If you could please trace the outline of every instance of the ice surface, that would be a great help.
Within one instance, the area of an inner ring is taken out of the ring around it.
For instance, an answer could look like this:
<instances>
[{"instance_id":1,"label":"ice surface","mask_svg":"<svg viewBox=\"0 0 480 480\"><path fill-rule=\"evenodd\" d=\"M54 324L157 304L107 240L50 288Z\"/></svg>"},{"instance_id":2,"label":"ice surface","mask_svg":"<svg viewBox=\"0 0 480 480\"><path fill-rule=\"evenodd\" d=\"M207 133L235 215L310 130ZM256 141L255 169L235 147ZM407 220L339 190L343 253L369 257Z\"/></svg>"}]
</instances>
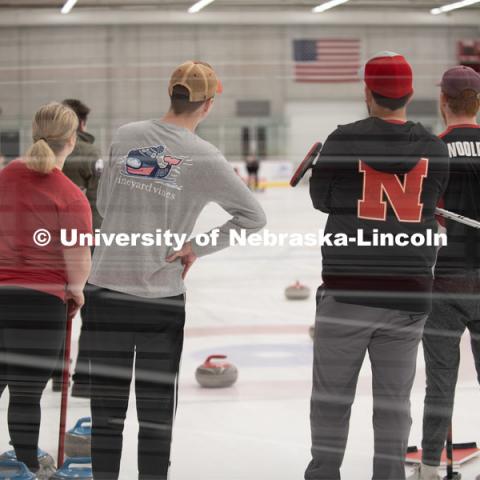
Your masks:
<instances>
[{"instance_id":1,"label":"ice surface","mask_svg":"<svg viewBox=\"0 0 480 480\"><path fill-rule=\"evenodd\" d=\"M314 318L314 294L321 275L321 257L319 249L286 247L236 247L197 261L188 277L187 317L186 338L180 378L179 406L174 431L171 476L172 480L301 480L309 457L309 401L311 386L312 344L307 330ZM350 436L342 472L343 480L369 480L371 476L373 437L371 423L371 378L368 359L362 369L351 420ZM311 207L307 188L273 189L257 195L268 215L268 228L275 232L314 232L323 226L326 217ZM480 423L479 392L467 335L462 340L462 362L457 391L454 423L456 442L476 441ZM233 388L222 390L203 390L195 383L194 369L211 353L224 353L239 367L239 381ZM57 444L60 395L52 393L49 384L44 395L40 446L52 453L56 452ZM134 400L132 396L125 428L121 480L136 479L136 444L137 428ZM412 396L413 423L410 444L420 445L424 387L423 355L420 350L417 377ZM284 296L284 288L298 279L312 288L312 295L308 301L288 302ZM228 217L218 208L211 206L203 214L196 228L200 232L216 225ZM78 418L89 414L88 400L69 398L68 427L72 426ZM8 449L8 433L6 425L7 394L0 400L0 451ZM463 480L473 480L480 472L480 461L476 460L462 468ZM76 354L79 322L76 318L73 349Z\"/></svg>"}]
</instances>

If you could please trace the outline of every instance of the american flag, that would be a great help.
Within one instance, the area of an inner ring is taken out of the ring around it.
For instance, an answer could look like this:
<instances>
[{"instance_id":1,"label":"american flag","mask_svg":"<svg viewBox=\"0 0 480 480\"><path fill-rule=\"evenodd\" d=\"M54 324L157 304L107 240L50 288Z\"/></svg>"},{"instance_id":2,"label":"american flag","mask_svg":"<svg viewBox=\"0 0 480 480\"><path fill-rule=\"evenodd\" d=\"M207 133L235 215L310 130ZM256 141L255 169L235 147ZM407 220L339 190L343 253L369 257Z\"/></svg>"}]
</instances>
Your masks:
<instances>
[{"instance_id":1,"label":"american flag","mask_svg":"<svg viewBox=\"0 0 480 480\"><path fill-rule=\"evenodd\" d=\"M296 39L293 46L295 65L295 81L305 83L333 83L358 81L358 74L361 64L360 60L361 56L361 44L359 39L345 39L323 38L321 39Z\"/></svg>"}]
</instances>

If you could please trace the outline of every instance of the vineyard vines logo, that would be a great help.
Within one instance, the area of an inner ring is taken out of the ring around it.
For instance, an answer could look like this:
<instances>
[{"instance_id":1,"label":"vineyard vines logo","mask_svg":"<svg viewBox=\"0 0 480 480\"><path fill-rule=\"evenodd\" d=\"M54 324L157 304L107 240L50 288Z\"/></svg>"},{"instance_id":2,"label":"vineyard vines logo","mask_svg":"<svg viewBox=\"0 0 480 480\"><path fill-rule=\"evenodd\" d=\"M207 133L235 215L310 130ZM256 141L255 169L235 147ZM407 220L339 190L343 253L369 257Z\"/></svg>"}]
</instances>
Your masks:
<instances>
[{"instance_id":1,"label":"vineyard vines logo","mask_svg":"<svg viewBox=\"0 0 480 480\"><path fill-rule=\"evenodd\" d=\"M140 178L147 178L161 181L168 184L173 188L182 189L177 184L176 178L180 170L179 167L183 160L167 154L166 146L160 145L142 148L130 150L127 155L125 165L124 174L128 176Z\"/></svg>"}]
</instances>

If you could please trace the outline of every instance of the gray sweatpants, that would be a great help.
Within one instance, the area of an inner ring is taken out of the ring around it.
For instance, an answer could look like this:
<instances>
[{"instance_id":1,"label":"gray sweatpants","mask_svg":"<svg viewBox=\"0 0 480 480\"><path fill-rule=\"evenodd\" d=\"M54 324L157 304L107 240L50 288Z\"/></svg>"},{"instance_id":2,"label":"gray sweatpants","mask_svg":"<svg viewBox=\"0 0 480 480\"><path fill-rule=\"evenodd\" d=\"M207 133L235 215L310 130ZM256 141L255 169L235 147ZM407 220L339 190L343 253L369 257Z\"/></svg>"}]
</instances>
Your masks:
<instances>
[{"instance_id":1,"label":"gray sweatpants","mask_svg":"<svg viewBox=\"0 0 480 480\"><path fill-rule=\"evenodd\" d=\"M305 473L305 480L339 480L348 435L351 406L354 399L358 375L367 351L371 360L373 379L373 421L375 449L373 469L373 480L405 480L404 462L411 423L409 398L414 379L418 347L427 315L403 311L369 307L336 302L332 296L322 295L318 298L315 330L314 349L313 384L311 405L312 459ZM366 475L359 472L358 480L364 480Z\"/></svg>"},{"instance_id":2,"label":"gray sweatpants","mask_svg":"<svg viewBox=\"0 0 480 480\"><path fill-rule=\"evenodd\" d=\"M423 338L423 343L426 368L427 383L424 409L422 446L423 450L423 462L428 465L436 466L440 464L441 453L446 440L448 428L452 418L455 390L457 380L460 357L460 340L465 330L469 329L471 337L471 345L479 382L480 381L480 275L477 271L461 276L436 279L435 284L432 311L427 321Z\"/></svg>"}]
</instances>

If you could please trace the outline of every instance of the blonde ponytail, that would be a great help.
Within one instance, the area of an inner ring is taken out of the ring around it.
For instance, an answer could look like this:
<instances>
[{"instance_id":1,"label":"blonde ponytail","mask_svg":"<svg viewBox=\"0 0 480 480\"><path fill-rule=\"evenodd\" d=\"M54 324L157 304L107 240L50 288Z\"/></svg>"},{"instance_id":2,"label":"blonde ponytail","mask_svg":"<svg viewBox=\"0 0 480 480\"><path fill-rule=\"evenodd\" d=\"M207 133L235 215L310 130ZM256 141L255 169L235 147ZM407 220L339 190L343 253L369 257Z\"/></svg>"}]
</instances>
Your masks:
<instances>
[{"instance_id":1,"label":"blonde ponytail","mask_svg":"<svg viewBox=\"0 0 480 480\"><path fill-rule=\"evenodd\" d=\"M53 151L44 139L40 139L31 146L26 153L26 162L28 167L33 170L40 173L47 174L51 172L56 166L56 157Z\"/></svg>"},{"instance_id":2,"label":"blonde ponytail","mask_svg":"<svg viewBox=\"0 0 480 480\"><path fill-rule=\"evenodd\" d=\"M41 107L36 113L32 123L32 130L34 143L28 150L25 155L25 159L27 167L37 172L45 174L52 172L57 165L57 155L62 152L67 143L75 133L78 127L78 120L76 114L68 107L62 104L54 102Z\"/></svg>"}]
</instances>

